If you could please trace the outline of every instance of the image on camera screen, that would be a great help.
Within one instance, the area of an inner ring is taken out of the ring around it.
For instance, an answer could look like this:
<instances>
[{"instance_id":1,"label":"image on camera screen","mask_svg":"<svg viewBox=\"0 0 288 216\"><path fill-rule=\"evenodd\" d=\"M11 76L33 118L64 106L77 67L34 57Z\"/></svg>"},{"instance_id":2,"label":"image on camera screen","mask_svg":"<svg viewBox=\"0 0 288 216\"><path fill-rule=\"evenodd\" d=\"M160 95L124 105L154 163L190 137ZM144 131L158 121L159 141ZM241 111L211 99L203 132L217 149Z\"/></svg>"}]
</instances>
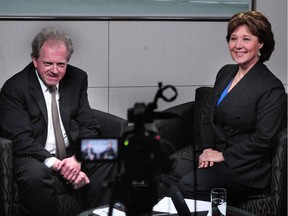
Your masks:
<instances>
[{"instance_id":1,"label":"image on camera screen","mask_svg":"<svg viewBox=\"0 0 288 216\"><path fill-rule=\"evenodd\" d=\"M80 150L81 152L82 160L87 161L112 161L117 159L118 157L118 139L114 138L108 138L110 139L104 138L89 138L87 139L82 139L81 141Z\"/></svg>"}]
</instances>

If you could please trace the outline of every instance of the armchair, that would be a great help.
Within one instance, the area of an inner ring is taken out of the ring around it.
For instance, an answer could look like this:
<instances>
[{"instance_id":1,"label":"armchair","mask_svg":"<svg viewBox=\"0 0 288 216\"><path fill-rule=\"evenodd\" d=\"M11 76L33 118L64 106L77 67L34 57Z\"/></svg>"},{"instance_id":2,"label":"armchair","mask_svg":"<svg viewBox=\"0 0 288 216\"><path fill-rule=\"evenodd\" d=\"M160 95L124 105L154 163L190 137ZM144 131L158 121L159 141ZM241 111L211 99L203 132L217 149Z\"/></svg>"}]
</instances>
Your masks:
<instances>
[{"instance_id":1,"label":"armchair","mask_svg":"<svg viewBox=\"0 0 288 216\"><path fill-rule=\"evenodd\" d=\"M0 215L7 216L16 216L21 215L21 209L23 207L19 198L17 185L15 181L13 181L12 162L12 143L10 140L0 137L0 157L2 161L0 165L1 169L0 170ZM92 111L100 126L101 134L103 136L120 136L124 131L128 123L127 121L121 118L111 114L103 112L98 110L92 109ZM78 197L67 193L58 194L58 198L62 207L59 215L63 216L66 215L68 216L75 215L80 211L80 201Z\"/></svg>"},{"instance_id":2,"label":"armchair","mask_svg":"<svg viewBox=\"0 0 288 216\"><path fill-rule=\"evenodd\" d=\"M180 157L187 153L192 151L192 145L194 145L197 151L201 144L198 138L199 134L200 113L203 112L204 107L203 105L211 92L212 88L208 87L201 87L196 90L195 101L189 102L172 107L165 111L177 114L179 116L172 119L166 120L162 120L155 122L156 126L161 137L173 144L176 151L174 154L175 158ZM268 216L287 215L287 128L278 134L278 145L274 150L272 162L272 174L270 190L264 191L260 194L251 194L245 202L236 207L246 210L257 215Z\"/></svg>"}]
</instances>

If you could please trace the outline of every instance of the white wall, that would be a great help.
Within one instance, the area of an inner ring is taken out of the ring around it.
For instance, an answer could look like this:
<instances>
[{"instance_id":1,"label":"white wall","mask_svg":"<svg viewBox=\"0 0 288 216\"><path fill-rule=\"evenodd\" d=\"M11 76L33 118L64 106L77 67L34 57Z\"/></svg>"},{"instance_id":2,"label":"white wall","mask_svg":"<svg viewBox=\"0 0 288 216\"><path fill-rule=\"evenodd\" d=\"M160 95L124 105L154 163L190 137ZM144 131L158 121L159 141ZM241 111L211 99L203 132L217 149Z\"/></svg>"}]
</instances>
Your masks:
<instances>
[{"instance_id":1,"label":"white wall","mask_svg":"<svg viewBox=\"0 0 288 216\"><path fill-rule=\"evenodd\" d=\"M0 20L0 65L1 70L0 87L11 76L22 69L29 63L31 50L30 45L33 38L40 29L46 26L59 26L66 30L71 36L75 46L75 52L72 57L70 63L85 70L89 76L89 99L92 107L126 118L127 109L133 107L135 102L152 102L157 89L157 84L160 80L164 84L171 84L176 86L179 94L177 99L173 103L159 102L159 110L188 101L194 100L194 92L197 87L205 85L213 85L215 75L224 64L232 63L227 48L225 39L227 22L163 21L50 21L8 21ZM256 9L267 15L272 24L276 42L276 49L267 65L282 81L287 86L287 0L272 1L268 0L258 0Z\"/></svg>"}]
</instances>

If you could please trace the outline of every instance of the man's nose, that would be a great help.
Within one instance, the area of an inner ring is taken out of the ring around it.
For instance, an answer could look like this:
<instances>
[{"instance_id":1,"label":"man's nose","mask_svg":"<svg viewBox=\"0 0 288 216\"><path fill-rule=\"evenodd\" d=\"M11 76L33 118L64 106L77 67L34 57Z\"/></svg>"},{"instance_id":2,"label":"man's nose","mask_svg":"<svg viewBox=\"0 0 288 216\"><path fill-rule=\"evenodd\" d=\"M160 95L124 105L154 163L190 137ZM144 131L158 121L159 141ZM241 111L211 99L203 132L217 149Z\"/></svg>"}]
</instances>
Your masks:
<instances>
[{"instance_id":1,"label":"man's nose","mask_svg":"<svg viewBox=\"0 0 288 216\"><path fill-rule=\"evenodd\" d=\"M57 73L58 72L58 68L56 64L53 64L51 69L53 73Z\"/></svg>"}]
</instances>

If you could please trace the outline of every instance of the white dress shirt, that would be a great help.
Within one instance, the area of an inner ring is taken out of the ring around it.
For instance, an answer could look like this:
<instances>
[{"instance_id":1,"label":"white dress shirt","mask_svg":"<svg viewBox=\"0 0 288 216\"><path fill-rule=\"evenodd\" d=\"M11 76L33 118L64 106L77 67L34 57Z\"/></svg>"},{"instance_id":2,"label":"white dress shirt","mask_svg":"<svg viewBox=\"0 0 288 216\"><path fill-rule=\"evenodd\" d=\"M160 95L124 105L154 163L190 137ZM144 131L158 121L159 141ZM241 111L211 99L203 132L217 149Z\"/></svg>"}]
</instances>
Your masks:
<instances>
[{"instance_id":1,"label":"white dress shirt","mask_svg":"<svg viewBox=\"0 0 288 216\"><path fill-rule=\"evenodd\" d=\"M51 97L51 93L49 91L49 87L45 85L45 84L41 79L36 69L36 73L42 90L46 103L48 117L47 136L46 142L45 145L45 149L49 151L50 153L55 155L56 151L56 141L54 133L53 123L52 120L51 101L52 101ZM69 141L64 127L62 123L61 117L59 109L59 95L58 86L57 84L56 97L57 105L58 109L60 124L64 140L65 145L66 149L69 145ZM49 157L51 158L47 158L44 162L45 165L50 168L54 163L57 159L54 157Z\"/></svg>"}]
</instances>

